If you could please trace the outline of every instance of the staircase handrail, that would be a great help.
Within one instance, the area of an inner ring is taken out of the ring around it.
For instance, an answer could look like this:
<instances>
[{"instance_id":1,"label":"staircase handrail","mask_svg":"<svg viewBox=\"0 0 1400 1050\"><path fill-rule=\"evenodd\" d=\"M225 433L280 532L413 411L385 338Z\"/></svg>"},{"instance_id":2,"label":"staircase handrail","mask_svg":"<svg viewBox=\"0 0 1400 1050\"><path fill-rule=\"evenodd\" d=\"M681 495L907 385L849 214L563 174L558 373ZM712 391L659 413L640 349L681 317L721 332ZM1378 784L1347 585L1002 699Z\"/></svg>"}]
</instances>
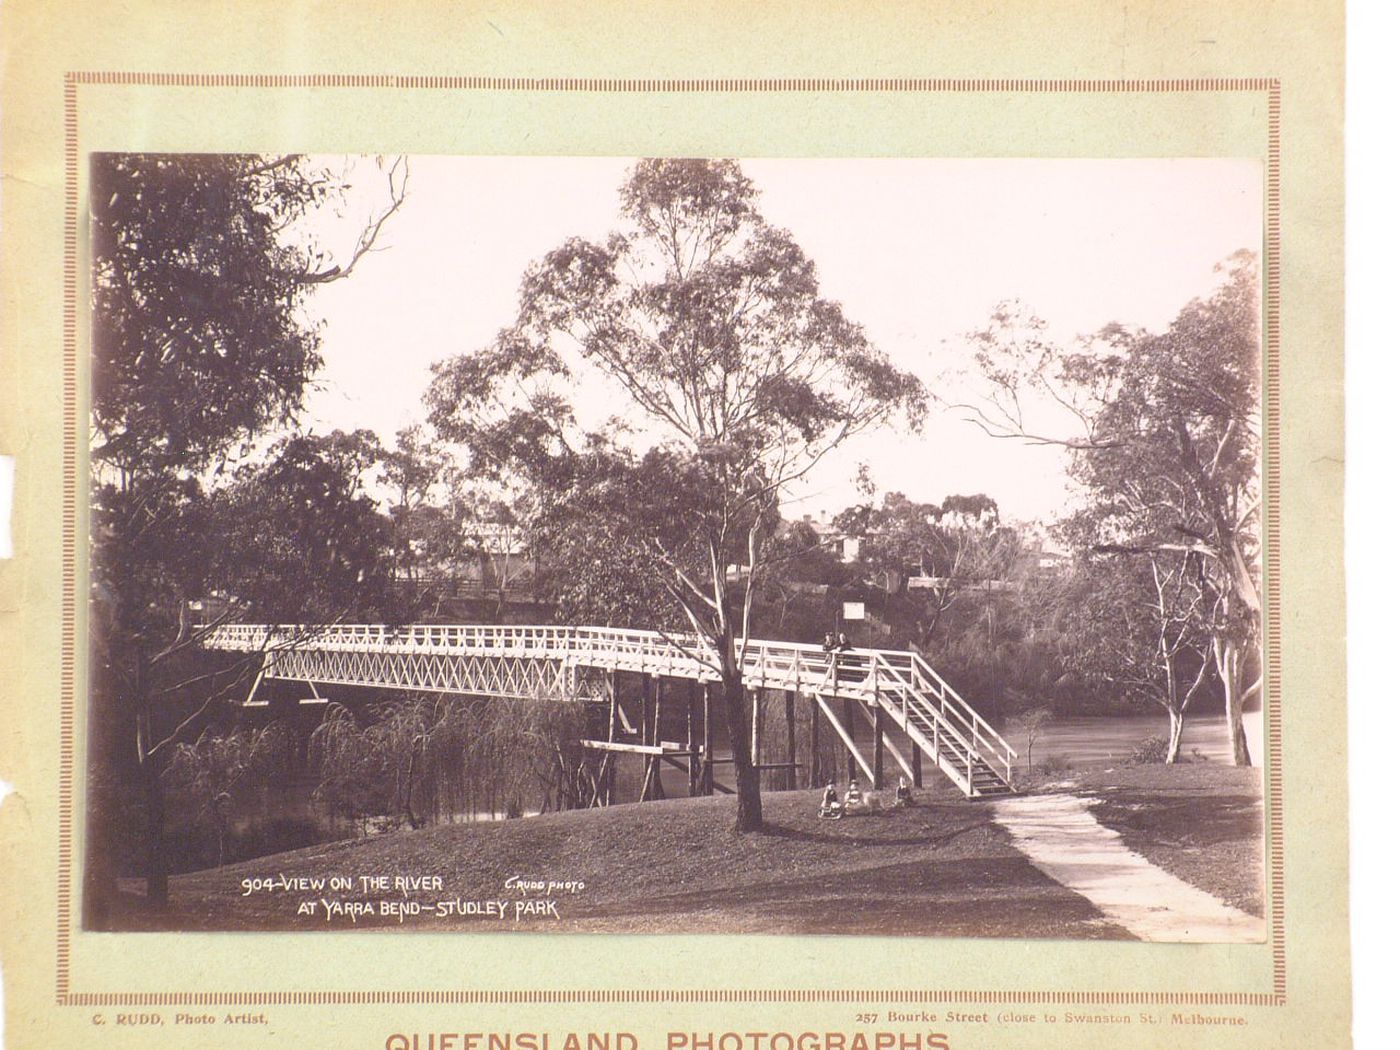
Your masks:
<instances>
[{"instance_id":1,"label":"staircase handrail","mask_svg":"<svg viewBox=\"0 0 1400 1050\"><path fill-rule=\"evenodd\" d=\"M933 691L930 687L916 680L917 672L903 673L889 658L909 655L899 651L855 648L842 650L839 655L809 643L780 643L757 641L747 657L761 667L771 653L788 653L795 660L802 660L804 673L798 679L809 688L826 686L834 694L855 693L865 700L877 702L881 692L898 692L903 695L904 721L908 726L907 710L910 697L937 726L940 737L953 746L961 761L982 759L991 765L985 753L972 742L978 738L978 727L956 705L967 705L954 693L954 706L947 710L940 709L924 693ZM840 657L855 661L854 668L848 663L845 669L860 671L863 676L860 682L842 682L831 678ZM1010 776L1010 761L983 737L982 742L1005 769L1008 781Z\"/></svg>"},{"instance_id":2,"label":"staircase handrail","mask_svg":"<svg viewBox=\"0 0 1400 1050\"><path fill-rule=\"evenodd\" d=\"M920 679L920 687L946 701L951 700L953 704L952 709L967 729L969 735L985 756L993 754L1004 768L1006 779L1010 779L1014 760L1019 754L946 680L930 667L921 654L912 652L906 655L910 657L911 675Z\"/></svg>"},{"instance_id":3,"label":"staircase handrail","mask_svg":"<svg viewBox=\"0 0 1400 1050\"><path fill-rule=\"evenodd\" d=\"M916 704L924 704L926 714L930 715L936 723L941 735L950 735L954 743L960 745L961 751L959 757L964 759L970 754L976 756L980 754L973 744L943 712L930 705L917 686L900 675L898 668L887 660L888 653L898 651L877 651L877 665L886 670L903 696L906 709L911 696ZM907 723L907 711L904 716Z\"/></svg>"}]
</instances>

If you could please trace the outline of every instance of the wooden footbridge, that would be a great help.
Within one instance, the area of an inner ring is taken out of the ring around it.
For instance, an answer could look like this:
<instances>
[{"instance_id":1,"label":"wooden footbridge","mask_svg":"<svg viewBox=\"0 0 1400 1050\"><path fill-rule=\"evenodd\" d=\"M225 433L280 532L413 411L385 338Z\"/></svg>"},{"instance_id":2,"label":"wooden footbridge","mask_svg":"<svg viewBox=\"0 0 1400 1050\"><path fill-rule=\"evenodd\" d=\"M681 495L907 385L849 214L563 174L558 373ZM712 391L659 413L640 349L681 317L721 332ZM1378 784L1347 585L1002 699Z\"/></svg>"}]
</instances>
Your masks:
<instances>
[{"instance_id":1,"label":"wooden footbridge","mask_svg":"<svg viewBox=\"0 0 1400 1050\"><path fill-rule=\"evenodd\" d=\"M258 705L257 690L264 679L305 682L318 702L317 685L363 687L503 698L542 698L607 706L607 734L579 742L602 757L593 775L593 803L606 804L611 794L608 770L615 756L632 752L644 757L643 799L659 793L661 763L687 770L693 795L726 789L714 779L714 765L724 763L714 750L710 689L719 679L717 655L705 640L648 631L580 626L376 625L282 626L233 624L215 627L202 643L209 649L259 654L259 667L247 704ZM823 721L830 725L846 750L849 776L861 775L877 789L884 786L887 755L916 786L922 783L924 761L930 761L970 799L1009 793L1015 750L915 652L856 648L833 653L815 645L751 640L740 651L744 680L756 706L770 690L785 694L787 762L761 763L761 717L752 717L752 752L760 768L787 770L789 787L797 781L793 708L799 697L810 703L813 744ZM685 742L659 739L664 696L684 705ZM629 719L617 684L620 672L642 678L640 726ZM857 742L857 712L870 730L871 752L868 757ZM814 763L809 778L817 786Z\"/></svg>"}]
</instances>

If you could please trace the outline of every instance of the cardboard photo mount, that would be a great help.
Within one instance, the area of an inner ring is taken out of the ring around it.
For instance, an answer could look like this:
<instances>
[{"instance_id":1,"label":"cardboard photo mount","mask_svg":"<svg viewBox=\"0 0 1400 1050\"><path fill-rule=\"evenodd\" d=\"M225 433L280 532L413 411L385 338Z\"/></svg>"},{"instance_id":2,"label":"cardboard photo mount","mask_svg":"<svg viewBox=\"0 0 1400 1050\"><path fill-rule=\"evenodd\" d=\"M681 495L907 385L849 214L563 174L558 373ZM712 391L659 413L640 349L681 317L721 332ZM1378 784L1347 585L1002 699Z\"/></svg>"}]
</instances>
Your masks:
<instances>
[{"instance_id":1,"label":"cardboard photo mount","mask_svg":"<svg viewBox=\"0 0 1400 1050\"><path fill-rule=\"evenodd\" d=\"M1341 12L1338 4L1014 5L975 17L936 5L685 9L639 13L614 5L510 6L500 12L317 5L66 7L21 3L6 10L0 452L15 460L14 557L0 561L0 636L14 660L4 682L3 775L16 789L1 809L7 1038L15 1047L116 1036L132 1044L464 1046L472 1033L537 1033L558 1050L571 1032L675 1050L733 1033L788 1035L843 1033L846 1047L885 1032L919 1039L923 1048L1046 1046L1047 1028L1084 1046L1267 1046L1305 1030L1312 1045L1345 1045L1348 1014L1344 697L1340 568L1341 348ZM1262 946L804 937L428 934L89 934L80 927L86 656L86 156L95 151L448 153L461 155L823 157L1218 157L1258 159L1264 173L1265 797L1268 940Z\"/></svg>"}]
</instances>

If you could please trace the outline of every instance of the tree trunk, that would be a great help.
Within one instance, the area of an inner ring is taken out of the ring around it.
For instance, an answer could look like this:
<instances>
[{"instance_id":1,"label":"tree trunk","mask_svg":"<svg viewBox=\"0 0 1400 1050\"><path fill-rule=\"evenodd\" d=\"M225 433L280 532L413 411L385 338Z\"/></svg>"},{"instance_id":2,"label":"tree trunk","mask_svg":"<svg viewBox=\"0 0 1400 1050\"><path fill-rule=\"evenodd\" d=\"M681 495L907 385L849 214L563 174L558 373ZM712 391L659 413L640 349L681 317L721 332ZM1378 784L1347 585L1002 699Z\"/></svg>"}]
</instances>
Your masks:
<instances>
[{"instance_id":1,"label":"tree trunk","mask_svg":"<svg viewBox=\"0 0 1400 1050\"><path fill-rule=\"evenodd\" d=\"M164 837L165 810L164 788L156 759L148 754L142 756L141 767L144 784L147 831L146 901L152 905L163 908L168 904L168 862Z\"/></svg>"},{"instance_id":2,"label":"tree trunk","mask_svg":"<svg viewBox=\"0 0 1400 1050\"><path fill-rule=\"evenodd\" d=\"M406 777L407 783L404 802L404 811L411 829L417 830L423 825L416 816L413 809L413 794L415 779L415 768L417 756L416 747L410 754Z\"/></svg>"},{"instance_id":3,"label":"tree trunk","mask_svg":"<svg viewBox=\"0 0 1400 1050\"><path fill-rule=\"evenodd\" d=\"M150 691L150 665L144 648L138 647L134 703L136 714L136 746L144 796L146 824L146 896L148 904L162 908L168 904L168 864L164 836L165 811L164 788L157 759L150 750L154 745L154 729L152 725Z\"/></svg>"},{"instance_id":4,"label":"tree trunk","mask_svg":"<svg viewBox=\"0 0 1400 1050\"><path fill-rule=\"evenodd\" d=\"M129 754L130 742L126 726L120 718L111 685L99 678L103 672L95 666L101 662L94 657L93 681L89 701L89 769L108 771L109 775L90 777L88 781L87 850L83 884L82 906L85 925L91 929L107 929L112 908L118 897L117 868L118 844L128 830L120 825L118 815L121 811L115 775L109 773L116 767L119 753Z\"/></svg>"},{"instance_id":5,"label":"tree trunk","mask_svg":"<svg viewBox=\"0 0 1400 1050\"><path fill-rule=\"evenodd\" d=\"M1184 713L1178 709L1168 708L1169 726L1169 735L1164 760L1164 764L1175 764L1178 760L1180 750L1182 733L1184 726Z\"/></svg>"},{"instance_id":6,"label":"tree trunk","mask_svg":"<svg viewBox=\"0 0 1400 1050\"><path fill-rule=\"evenodd\" d=\"M742 833L760 831L763 823L759 772L755 769L750 748L751 730L746 692L742 679L742 671L736 661L732 639L725 639L720 648L723 700L736 784L737 808L735 830Z\"/></svg>"},{"instance_id":7,"label":"tree trunk","mask_svg":"<svg viewBox=\"0 0 1400 1050\"><path fill-rule=\"evenodd\" d=\"M1244 665L1243 655L1237 642L1232 639L1217 639L1213 646L1217 669L1224 690L1233 761L1236 766L1248 766L1252 764L1242 718L1243 699L1245 690L1243 681Z\"/></svg>"}]
</instances>

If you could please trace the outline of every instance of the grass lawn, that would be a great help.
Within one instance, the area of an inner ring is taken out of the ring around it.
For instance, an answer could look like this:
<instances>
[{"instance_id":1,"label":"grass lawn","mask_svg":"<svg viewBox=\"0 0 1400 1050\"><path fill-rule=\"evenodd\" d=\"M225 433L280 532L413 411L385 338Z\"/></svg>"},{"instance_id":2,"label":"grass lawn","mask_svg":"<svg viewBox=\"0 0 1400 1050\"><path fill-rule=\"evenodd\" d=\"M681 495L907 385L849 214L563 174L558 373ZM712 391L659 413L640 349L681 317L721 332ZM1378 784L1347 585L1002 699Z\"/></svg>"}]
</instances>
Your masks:
<instances>
[{"instance_id":1,"label":"grass lawn","mask_svg":"<svg viewBox=\"0 0 1400 1050\"><path fill-rule=\"evenodd\" d=\"M1085 771L1076 778L1076 792L1089 793L1101 801L1090 808L1099 822L1119 832L1127 846L1154 864L1243 911L1261 918L1264 914L1264 818L1261 769L1203 763L1168 766L1156 765Z\"/></svg>"},{"instance_id":2,"label":"grass lawn","mask_svg":"<svg viewBox=\"0 0 1400 1050\"><path fill-rule=\"evenodd\" d=\"M442 826L308 848L171 879L171 909L159 915L142 911L134 892L114 927L127 929L332 930L355 928L656 932L836 933L1037 938L1121 938L1129 936L1085 901L1035 869L992 821L988 803L964 801L950 786L924 789L915 808L834 822L817 820L817 791L769 793L764 798L766 833L740 836L731 831L734 800L722 797L660 801L506 821ZM1256 771L1193 765L1076 772L1059 776L1066 789L1100 798L1095 814L1153 862L1240 907L1262 905ZM355 881L352 890L320 888L243 891L242 879L329 879L340 875ZM427 878L419 890L364 889L359 879L406 877ZM423 909L416 917L380 914L381 900L417 902ZM510 879L582 883L580 890L518 889ZM326 914L322 898L371 907L373 914ZM485 910L487 901L505 901L505 915L461 914L462 909ZM539 914L515 914L516 901L546 901ZM301 901L316 901L311 914L297 914Z\"/></svg>"}]
</instances>

